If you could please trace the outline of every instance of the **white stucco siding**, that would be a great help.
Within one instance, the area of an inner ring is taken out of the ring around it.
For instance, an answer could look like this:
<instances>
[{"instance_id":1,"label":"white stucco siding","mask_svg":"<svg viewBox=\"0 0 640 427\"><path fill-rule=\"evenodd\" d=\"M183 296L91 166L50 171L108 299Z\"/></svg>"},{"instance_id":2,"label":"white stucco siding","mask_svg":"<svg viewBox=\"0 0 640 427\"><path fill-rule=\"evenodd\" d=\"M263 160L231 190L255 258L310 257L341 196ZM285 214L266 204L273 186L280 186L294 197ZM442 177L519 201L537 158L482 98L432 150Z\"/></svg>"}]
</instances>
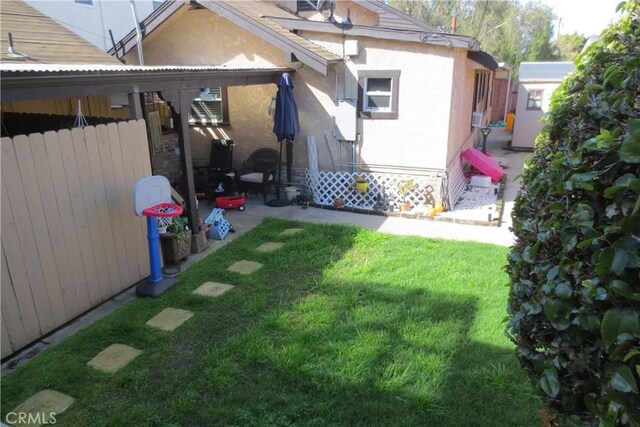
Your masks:
<instances>
[{"instance_id":1,"label":"white stucco siding","mask_svg":"<svg viewBox=\"0 0 640 427\"><path fill-rule=\"evenodd\" d=\"M110 1L94 0L93 5L76 4L73 0L62 1L42 0L25 0L27 4L35 8L86 40L107 52L112 46L109 32L110 28L114 35L115 40L118 41L134 28L134 20L130 2L125 0L114 0ZM153 4L151 0L136 0L137 17L141 20L148 16L153 10Z\"/></svg>"},{"instance_id":2,"label":"white stucco siding","mask_svg":"<svg viewBox=\"0 0 640 427\"><path fill-rule=\"evenodd\" d=\"M398 119L358 119L359 138L357 162L378 170L384 170L383 165L422 169L426 168L445 169L447 156L454 62L454 51L448 48L431 46L415 43L407 43L358 37L359 55L347 59L345 73L338 73L336 98L358 99L358 72L376 70L399 70ZM342 40L339 36L307 32L302 35L334 53L342 55Z\"/></svg>"},{"instance_id":3,"label":"white stucco siding","mask_svg":"<svg viewBox=\"0 0 640 427\"><path fill-rule=\"evenodd\" d=\"M522 148L533 148L535 144L535 140L544 125L543 118L548 110L551 96L560 84L560 82L521 82L519 86L513 135L512 146ZM529 93L533 90L543 90L542 107L540 110L527 110L527 104Z\"/></svg>"}]
</instances>

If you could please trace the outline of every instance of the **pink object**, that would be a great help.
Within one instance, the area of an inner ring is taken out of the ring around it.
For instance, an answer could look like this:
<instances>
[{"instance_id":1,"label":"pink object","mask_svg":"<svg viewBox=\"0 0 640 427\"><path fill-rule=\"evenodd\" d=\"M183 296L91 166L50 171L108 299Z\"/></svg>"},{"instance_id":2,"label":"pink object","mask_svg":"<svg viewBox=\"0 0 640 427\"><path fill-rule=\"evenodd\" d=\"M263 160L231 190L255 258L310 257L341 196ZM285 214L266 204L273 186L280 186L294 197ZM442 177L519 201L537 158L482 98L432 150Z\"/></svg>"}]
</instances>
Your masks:
<instances>
[{"instance_id":1,"label":"pink object","mask_svg":"<svg viewBox=\"0 0 640 427\"><path fill-rule=\"evenodd\" d=\"M502 178L504 174L503 170L495 160L491 157L474 148L470 148L465 150L461 153L461 157L484 174L491 177L493 182L499 182Z\"/></svg>"}]
</instances>

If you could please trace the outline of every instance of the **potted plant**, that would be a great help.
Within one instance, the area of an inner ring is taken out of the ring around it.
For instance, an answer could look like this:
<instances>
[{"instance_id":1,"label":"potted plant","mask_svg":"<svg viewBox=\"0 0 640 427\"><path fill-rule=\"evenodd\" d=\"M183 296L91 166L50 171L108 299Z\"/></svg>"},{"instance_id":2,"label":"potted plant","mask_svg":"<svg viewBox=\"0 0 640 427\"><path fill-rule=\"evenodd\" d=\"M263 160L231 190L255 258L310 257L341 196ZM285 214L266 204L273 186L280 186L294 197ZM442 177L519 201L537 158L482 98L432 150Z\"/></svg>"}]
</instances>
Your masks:
<instances>
[{"instance_id":1,"label":"potted plant","mask_svg":"<svg viewBox=\"0 0 640 427\"><path fill-rule=\"evenodd\" d=\"M368 185L367 178L364 176L358 176L355 178L356 186L356 191L360 193L365 193L368 189Z\"/></svg>"},{"instance_id":2,"label":"potted plant","mask_svg":"<svg viewBox=\"0 0 640 427\"><path fill-rule=\"evenodd\" d=\"M416 182L411 178L405 179L400 181L398 185L398 194L402 197L402 201L400 204L400 211L402 212L411 211L411 204L407 201L407 197L417 188Z\"/></svg>"},{"instance_id":3,"label":"potted plant","mask_svg":"<svg viewBox=\"0 0 640 427\"><path fill-rule=\"evenodd\" d=\"M163 256L165 264L179 264L179 262L191 253L191 235L192 233L187 224L187 219L180 217L175 217L167 227L167 233L161 236L161 244Z\"/></svg>"}]
</instances>

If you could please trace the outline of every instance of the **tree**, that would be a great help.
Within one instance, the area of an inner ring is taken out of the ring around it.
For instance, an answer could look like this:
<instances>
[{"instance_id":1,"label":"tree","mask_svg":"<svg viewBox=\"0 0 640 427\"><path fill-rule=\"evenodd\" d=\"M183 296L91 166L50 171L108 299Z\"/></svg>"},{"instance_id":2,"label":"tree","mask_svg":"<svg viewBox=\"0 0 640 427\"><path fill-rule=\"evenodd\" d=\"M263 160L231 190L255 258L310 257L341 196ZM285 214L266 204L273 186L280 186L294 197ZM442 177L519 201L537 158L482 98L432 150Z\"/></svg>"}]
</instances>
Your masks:
<instances>
[{"instance_id":1,"label":"tree","mask_svg":"<svg viewBox=\"0 0 640 427\"><path fill-rule=\"evenodd\" d=\"M444 32L451 32L451 17L456 16L458 24L457 33L473 37L479 40L483 50L510 64L516 71L521 61L550 60L550 38L552 34L552 22L554 17L550 8L538 2L532 2L521 4L515 0L499 1L483 0L479 1L469 0L424 1L410 0L390 0L390 5Z\"/></svg>"},{"instance_id":2,"label":"tree","mask_svg":"<svg viewBox=\"0 0 640 427\"><path fill-rule=\"evenodd\" d=\"M574 61L586 43L586 37L575 32L572 34L565 34L561 35L551 43L551 55L554 60L563 61Z\"/></svg>"},{"instance_id":3,"label":"tree","mask_svg":"<svg viewBox=\"0 0 640 427\"><path fill-rule=\"evenodd\" d=\"M546 125L537 139L534 154L526 163L520 192L516 198L513 214L513 231L517 239L509 254L507 270L510 280L507 332L517 347L517 356L556 422L572 426L640 426L640 101L640 1L630 0L622 6L626 11L619 23L610 27L576 60L576 70L553 94Z\"/></svg>"}]
</instances>

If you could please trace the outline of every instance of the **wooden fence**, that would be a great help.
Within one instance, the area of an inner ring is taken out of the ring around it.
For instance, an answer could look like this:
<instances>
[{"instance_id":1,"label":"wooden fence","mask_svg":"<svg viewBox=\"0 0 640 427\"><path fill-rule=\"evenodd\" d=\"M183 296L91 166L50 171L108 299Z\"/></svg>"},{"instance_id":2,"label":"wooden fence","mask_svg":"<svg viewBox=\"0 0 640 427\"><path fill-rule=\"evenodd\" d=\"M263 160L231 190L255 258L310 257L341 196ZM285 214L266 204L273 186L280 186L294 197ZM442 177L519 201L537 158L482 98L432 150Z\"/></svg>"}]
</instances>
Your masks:
<instances>
[{"instance_id":1,"label":"wooden fence","mask_svg":"<svg viewBox=\"0 0 640 427\"><path fill-rule=\"evenodd\" d=\"M2 233L1 272L1 306L2 310L1 345L2 358L9 355L149 275L145 220L134 215L132 207L132 188L138 179L151 175L151 169L145 123L139 120L92 127L1 139L1 197L1 229Z\"/></svg>"}]
</instances>

